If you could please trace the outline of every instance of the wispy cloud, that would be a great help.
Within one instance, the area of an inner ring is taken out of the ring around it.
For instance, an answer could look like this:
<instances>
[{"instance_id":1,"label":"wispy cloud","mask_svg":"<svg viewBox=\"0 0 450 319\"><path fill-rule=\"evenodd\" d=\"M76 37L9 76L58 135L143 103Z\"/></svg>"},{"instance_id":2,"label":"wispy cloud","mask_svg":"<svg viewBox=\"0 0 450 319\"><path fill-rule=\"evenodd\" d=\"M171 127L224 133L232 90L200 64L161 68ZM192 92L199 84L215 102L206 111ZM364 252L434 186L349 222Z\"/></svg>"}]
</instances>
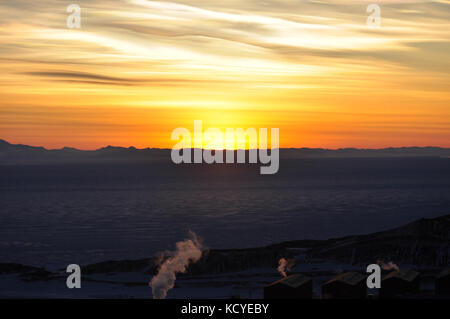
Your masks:
<instances>
[{"instance_id":1,"label":"wispy cloud","mask_svg":"<svg viewBox=\"0 0 450 319\"><path fill-rule=\"evenodd\" d=\"M450 63L448 57L450 46L450 5L448 0L428 1L377 1L381 8L381 29L371 29L366 26L368 1L340 0L306 1L302 0L258 1L181 0L176 2L139 0L80 0L82 23L81 29L67 29L66 24L68 2L55 0L30 1L16 0L0 2L0 62L4 75L0 82L1 103L9 106L18 104L61 105L62 98L82 106L116 105L134 107L162 108L169 106L191 108L196 104L200 110L220 108L265 109L276 107L287 112L326 111L347 111L352 104L363 105L368 117L375 112L385 112L395 107L397 111L439 115L447 114ZM190 117L183 113L183 118L170 115L165 121L177 125ZM281 112L276 121L295 126L294 117L284 118ZM248 115L232 113L241 121L249 121Z\"/></svg>"}]
</instances>

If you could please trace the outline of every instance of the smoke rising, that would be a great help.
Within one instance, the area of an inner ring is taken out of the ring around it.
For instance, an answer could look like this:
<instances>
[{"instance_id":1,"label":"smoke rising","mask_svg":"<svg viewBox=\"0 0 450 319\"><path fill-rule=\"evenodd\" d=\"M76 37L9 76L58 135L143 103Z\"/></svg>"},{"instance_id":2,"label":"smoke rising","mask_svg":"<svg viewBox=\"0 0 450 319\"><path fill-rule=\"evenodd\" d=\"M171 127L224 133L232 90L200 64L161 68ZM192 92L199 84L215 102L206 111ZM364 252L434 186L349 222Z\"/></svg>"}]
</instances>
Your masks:
<instances>
[{"instance_id":1,"label":"smoke rising","mask_svg":"<svg viewBox=\"0 0 450 319\"><path fill-rule=\"evenodd\" d=\"M399 267L395 264L393 262L389 262L386 264L384 263L381 265L382 269L387 270L393 270L391 269L399 270Z\"/></svg>"},{"instance_id":2,"label":"smoke rising","mask_svg":"<svg viewBox=\"0 0 450 319\"><path fill-rule=\"evenodd\" d=\"M384 263L384 261L380 261L379 259L378 263L383 270L399 270L399 268L396 264L391 261L387 263Z\"/></svg>"},{"instance_id":3,"label":"smoke rising","mask_svg":"<svg viewBox=\"0 0 450 319\"><path fill-rule=\"evenodd\" d=\"M149 284L152 289L153 299L164 299L170 289L174 287L177 274L186 272L187 268L190 263L196 263L202 256L202 245L194 232L190 231L189 233L191 238L183 241L177 242L175 251L166 253L170 256L160 265L157 275L154 276Z\"/></svg>"},{"instance_id":4,"label":"smoke rising","mask_svg":"<svg viewBox=\"0 0 450 319\"><path fill-rule=\"evenodd\" d=\"M286 272L291 270L295 263L295 261L296 260L292 259L281 258L278 263L279 263L279 265L277 269L283 277L287 277L287 273Z\"/></svg>"}]
</instances>

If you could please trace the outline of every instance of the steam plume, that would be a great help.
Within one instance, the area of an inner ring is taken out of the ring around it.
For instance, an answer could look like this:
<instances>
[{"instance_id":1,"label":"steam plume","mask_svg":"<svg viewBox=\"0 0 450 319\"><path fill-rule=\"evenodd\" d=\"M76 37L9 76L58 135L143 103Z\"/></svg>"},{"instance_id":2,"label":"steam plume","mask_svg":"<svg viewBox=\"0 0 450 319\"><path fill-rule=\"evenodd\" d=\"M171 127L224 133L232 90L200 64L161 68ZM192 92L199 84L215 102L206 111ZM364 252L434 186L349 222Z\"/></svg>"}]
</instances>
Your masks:
<instances>
[{"instance_id":1,"label":"steam plume","mask_svg":"<svg viewBox=\"0 0 450 319\"><path fill-rule=\"evenodd\" d=\"M176 243L176 250L173 252L168 252L169 256L161 265L156 276L154 276L149 284L152 289L153 297L155 299L164 299L166 296L168 291L174 287L177 273L184 273L190 263L194 263L201 259L202 253L202 246L197 236L194 232L190 231L190 238Z\"/></svg>"},{"instance_id":2,"label":"steam plume","mask_svg":"<svg viewBox=\"0 0 450 319\"><path fill-rule=\"evenodd\" d=\"M387 270L393 270L391 269L399 270L399 267L391 261L386 264L384 263L381 265L382 269Z\"/></svg>"},{"instance_id":3,"label":"steam plume","mask_svg":"<svg viewBox=\"0 0 450 319\"><path fill-rule=\"evenodd\" d=\"M293 267L295 263L294 259L290 259L282 258L278 261L279 265L277 269L283 277L287 277L286 271L290 271L292 267Z\"/></svg>"},{"instance_id":4,"label":"steam plume","mask_svg":"<svg viewBox=\"0 0 450 319\"><path fill-rule=\"evenodd\" d=\"M394 269L395 270L399 270L399 268L396 264L391 261L387 263L384 263L384 261L380 261L379 259L378 263L383 270L390 270Z\"/></svg>"}]
</instances>

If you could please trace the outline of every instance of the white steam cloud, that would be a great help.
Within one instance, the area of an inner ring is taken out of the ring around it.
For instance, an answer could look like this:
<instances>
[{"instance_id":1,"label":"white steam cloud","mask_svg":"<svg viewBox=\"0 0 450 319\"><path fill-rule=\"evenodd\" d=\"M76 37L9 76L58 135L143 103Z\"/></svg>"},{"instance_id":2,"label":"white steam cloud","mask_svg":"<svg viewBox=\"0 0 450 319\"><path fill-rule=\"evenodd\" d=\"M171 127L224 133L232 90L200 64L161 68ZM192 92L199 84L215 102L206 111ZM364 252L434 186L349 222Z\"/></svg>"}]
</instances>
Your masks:
<instances>
[{"instance_id":1,"label":"white steam cloud","mask_svg":"<svg viewBox=\"0 0 450 319\"><path fill-rule=\"evenodd\" d=\"M199 261L202 255L202 246L197 236L194 232L190 231L190 238L176 243L176 250L168 253L169 257L161 264L157 274L152 279L149 285L152 289L153 299L164 299L166 296L168 291L174 287L177 274L186 272L188 265Z\"/></svg>"}]
</instances>

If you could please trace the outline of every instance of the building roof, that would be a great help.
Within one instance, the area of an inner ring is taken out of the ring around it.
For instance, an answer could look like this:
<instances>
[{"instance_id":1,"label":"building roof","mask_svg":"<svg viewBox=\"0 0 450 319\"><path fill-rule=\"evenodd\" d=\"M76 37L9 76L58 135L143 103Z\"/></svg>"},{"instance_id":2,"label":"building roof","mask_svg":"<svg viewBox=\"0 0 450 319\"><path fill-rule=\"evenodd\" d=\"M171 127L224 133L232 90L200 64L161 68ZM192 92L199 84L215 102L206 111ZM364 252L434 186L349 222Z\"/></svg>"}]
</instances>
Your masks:
<instances>
[{"instance_id":1,"label":"building roof","mask_svg":"<svg viewBox=\"0 0 450 319\"><path fill-rule=\"evenodd\" d=\"M448 269L445 269L441 272L438 274L437 278L441 278L445 277L450 276L450 268L446 268Z\"/></svg>"},{"instance_id":2,"label":"building roof","mask_svg":"<svg viewBox=\"0 0 450 319\"><path fill-rule=\"evenodd\" d=\"M418 272L411 270L395 270L397 271L393 271L386 275L382 280L386 280L391 278L395 278L410 282L416 279L419 274Z\"/></svg>"},{"instance_id":3,"label":"building roof","mask_svg":"<svg viewBox=\"0 0 450 319\"><path fill-rule=\"evenodd\" d=\"M267 286L267 287L275 285L280 284L288 286L292 288L295 288L300 286L312 280L311 279L311 278L307 276L300 274L294 274L283 278L268 285Z\"/></svg>"},{"instance_id":4,"label":"building roof","mask_svg":"<svg viewBox=\"0 0 450 319\"><path fill-rule=\"evenodd\" d=\"M346 272L338 275L325 283L323 284L325 285L329 284L333 282L340 282L345 283L351 285L355 285L362 281L363 280L365 280L365 276L359 273L355 272Z\"/></svg>"}]
</instances>

